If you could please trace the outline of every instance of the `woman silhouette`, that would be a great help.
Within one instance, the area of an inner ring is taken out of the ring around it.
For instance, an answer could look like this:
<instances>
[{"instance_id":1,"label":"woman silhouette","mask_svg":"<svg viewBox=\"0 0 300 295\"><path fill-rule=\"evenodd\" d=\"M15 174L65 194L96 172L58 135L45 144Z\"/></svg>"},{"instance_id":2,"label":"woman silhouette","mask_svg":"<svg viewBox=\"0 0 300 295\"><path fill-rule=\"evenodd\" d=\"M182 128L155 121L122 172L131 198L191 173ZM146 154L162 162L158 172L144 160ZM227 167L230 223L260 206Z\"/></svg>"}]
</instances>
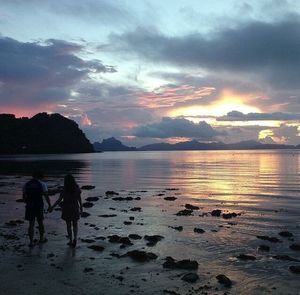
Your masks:
<instances>
[{"instance_id":1,"label":"woman silhouette","mask_svg":"<svg viewBox=\"0 0 300 295\"><path fill-rule=\"evenodd\" d=\"M80 213L82 213L82 208L81 191L74 178L71 174L67 174L64 179L64 186L62 191L58 199L48 211L52 212L56 205L62 202L62 214L61 219L65 220L67 228L67 232L69 240L68 245L75 247L77 243L78 225L78 221L80 217Z\"/></svg>"}]
</instances>

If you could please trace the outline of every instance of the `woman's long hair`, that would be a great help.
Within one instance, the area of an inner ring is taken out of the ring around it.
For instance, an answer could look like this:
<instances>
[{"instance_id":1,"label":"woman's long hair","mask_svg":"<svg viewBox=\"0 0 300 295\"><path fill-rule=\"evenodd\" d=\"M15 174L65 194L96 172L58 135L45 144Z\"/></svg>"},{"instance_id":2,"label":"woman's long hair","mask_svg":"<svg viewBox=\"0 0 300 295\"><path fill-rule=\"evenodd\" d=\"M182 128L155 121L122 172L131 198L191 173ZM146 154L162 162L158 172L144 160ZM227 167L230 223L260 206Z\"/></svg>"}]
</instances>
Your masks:
<instances>
[{"instance_id":1,"label":"woman's long hair","mask_svg":"<svg viewBox=\"0 0 300 295\"><path fill-rule=\"evenodd\" d=\"M74 178L71 174L69 174L65 176L64 181L64 191L67 193L72 193L70 194L74 193L78 186Z\"/></svg>"}]
</instances>

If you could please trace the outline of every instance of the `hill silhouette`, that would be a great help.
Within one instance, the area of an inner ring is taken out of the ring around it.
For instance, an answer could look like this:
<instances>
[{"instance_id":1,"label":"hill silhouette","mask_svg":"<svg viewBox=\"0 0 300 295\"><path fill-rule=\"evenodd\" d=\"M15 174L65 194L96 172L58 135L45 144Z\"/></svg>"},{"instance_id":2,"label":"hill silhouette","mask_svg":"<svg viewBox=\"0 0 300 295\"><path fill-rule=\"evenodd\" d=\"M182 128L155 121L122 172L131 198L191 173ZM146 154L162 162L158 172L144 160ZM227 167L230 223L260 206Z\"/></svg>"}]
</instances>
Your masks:
<instances>
[{"instance_id":1,"label":"hill silhouette","mask_svg":"<svg viewBox=\"0 0 300 295\"><path fill-rule=\"evenodd\" d=\"M94 147L95 151L135 151L138 149L134 147L129 147L125 145L120 141L113 137L110 138L104 139L101 143L97 142L94 143Z\"/></svg>"},{"instance_id":2,"label":"hill silhouette","mask_svg":"<svg viewBox=\"0 0 300 295\"><path fill-rule=\"evenodd\" d=\"M85 135L79 128L77 123L58 114L39 113L31 118L24 117L22 118L16 118L15 115L9 114L0 114L0 154L27 154L31 153L35 154L54 153L78 153L93 152L93 146L85 136Z\"/></svg>"}]
</instances>

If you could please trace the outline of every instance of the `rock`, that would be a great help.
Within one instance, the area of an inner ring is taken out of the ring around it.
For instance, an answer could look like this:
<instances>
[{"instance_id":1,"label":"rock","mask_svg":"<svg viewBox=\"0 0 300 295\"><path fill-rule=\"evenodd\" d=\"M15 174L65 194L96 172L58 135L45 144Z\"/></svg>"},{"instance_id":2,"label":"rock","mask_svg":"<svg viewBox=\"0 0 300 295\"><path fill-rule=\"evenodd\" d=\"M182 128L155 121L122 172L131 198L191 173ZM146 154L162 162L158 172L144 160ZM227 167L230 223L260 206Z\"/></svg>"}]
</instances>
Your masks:
<instances>
[{"instance_id":1,"label":"rock","mask_svg":"<svg viewBox=\"0 0 300 295\"><path fill-rule=\"evenodd\" d=\"M185 208L189 210L198 210L201 209L197 206L196 206L189 204L185 204Z\"/></svg>"},{"instance_id":2,"label":"rock","mask_svg":"<svg viewBox=\"0 0 300 295\"><path fill-rule=\"evenodd\" d=\"M237 217L237 213L233 212L231 213L223 213L222 216L224 219L230 219L234 217Z\"/></svg>"},{"instance_id":3,"label":"rock","mask_svg":"<svg viewBox=\"0 0 300 295\"><path fill-rule=\"evenodd\" d=\"M99 245L93 245L86 247L88 248L98 252L102 252L104 249L105 248Z\"/></svg>"},{"instance_id":4,"label":"rock","mask_svg":"<svg viewBox=\"0 0 300 295\"><path fill-rule=\"evenodd\" d=\"M141 200L141 197L135 197L137 198L133 198L136 200Z\"/></svg>"},{"instance_id":5,"label":"rock","mask_svg":"<svg viewBox=\"0 0 300 295\"><path fill-rule=\"evenodd\" d=\"M274 256L271 256L275 259L285 261L300 262L300 260L293 258L287 255L278 255Z\"/></svg>"},{"instance_id":6,"label":"rock","mask_svg":"<svg viewBox=\"0 0 300 295\"><path fill-rule=\"evenodd\" d=\"M213 216L220 217L220 216L222 212L221 210L217 209L216 209L212 211L211 214Z\"/></svg>"},{"instance_id":7,"label":"rock","mask_svg":"<svg viewBox=\"0 0 300 295\"><path fill-rule=\"evenodd\" d=\"M112 200L117 201L132 201L133 199L134 198L129 196L127 197L116 197L112 198Z\"/></svg>"},{"instance_id":8,"label":"rock","mask_svg":"<svg viewBox=\"0 0 300 295\"><path fill-rule=\"evenodd\" d=\"M16 202L21 203L25 203L23 199L17 199Z\"/></svg>"},{"instance_id":9,"label":"rock","mask_svg":"<svg viewBox=\"0 0 300 295\"><path fill-rule=\"evenodd\" d=\"M130 257L134 260L139 262L143 262L158 258L157 257L157 255L153 253L149 252L142 251L138 250L134 250L126 253L125 256L129 256Z\"/></svg>"},{"instance_id":10,"label":"rock","mask_svg":"<svg viewBox=\"0 0 300 295\"><path fill-rule=\"evenodd\" d=\"M300 251L300 244L295 244L297 243L290 245L289 249L290 248L292 250L296 251Z\"/></svg>"},{"instance_id":11,"label":"rock","mask_svg":"<svg viewBox=\"0 0 300 295\"><path fill-rule=\"evenodd\" d=\"M47 254L47 259L52 258L55 256L54 253L51 253Z\"/></svg>"},{"instance_id":12,"label":"rock","mask_svg":"<svg viewBox=\"0 0 300 295\"><path fill-rule=\"evenodd\" d=\"M85 273L92 272L93 270L93 268L85 267L84 270Z\"/></svg>"},{"instance_id":13,"label":"rock","mask_svg":"<svg viewBox=\"0 0 300 295\"><path fill-rule=\"evenodd\" d=\"M181 226L176 226L178 227L174 226L176 227L170 226L169 227L178 231L182 231L183 229L183 227Z\"/></svg>"},{"instance_id":14,"label":"rock","mask_svg":"<svg viewBox=\"0 0 300 295\"><path fill-rule=\"evenodd\" d=\"M160 194L157 194L157 196L164 196L166 194L162 193L158 193Z\"/></svg>"},{"instance_id":15,"label":"rock","mask_svg":"<svg viewBox=\"0 0 300 295\"><path fill-rule=\"evenodd\" d=\"M186 274L181 278L182 280L187 282L192 283L196 282L199 278L199 276L195 273L188 273Z\"/></svg>"},{"instance_id":16,"label":"rock","mask_svg":"<svg viewBox=\"0 0 300 295\"><path fill-rule=\"evenodd\" d=\"M95 205L91 202L85 202L81 205L85 208L90 208L94 206Z\"/></svg>"},{"instance_id":17,"label":"rock","mask_svg":"<svg viewBox=\"0 0 300 295\"><path fill-rule=\"evenodd\" d=\"M250 261L256 260L256 257L252 255L245 254L241 254L237 256L236 257L240 260L246 261L248 260L252 260Z\"/></svg>"},{"instance_id":18,"label":"rock","mask_svg":"<svg viewBox=\"0 0 300 295\"><path fill-rule=\"evenodd\" d=\"M131 225L133 223L130 221L124 221L124 223L123 221L124 225Z\"/></svg>"},{"instance_id":19,"label":"rock","mask_svg":"<svg viewBox=\"0 0 300 295\"><path fill-rule=\"evenodd\" d=\"M5 225L10 226L16 226L24 223L24 221L22 220L11 220L7 222L6 221Z\"/></svg>"},{"instance_id":20,"label":"rock","mask_svg":"<svg viewBox=\"0 0 300 295\"><path fill-rule=\"evenodd\" d=\"M100 236L98 237L96 237L95 240L105 240L106 238L107 237Z\"/></svg>"},{"instance_id":21,"label":"rock","mask_svg":"<svg viewBox=\"0 0 300 295\"><path fill-rule=\"evenodd\" d=\"M174 201L178 198L174 197L165 197L164 200L169 201Z\"/></svg>"},{"instance_id":22,"label":"rock","mask_svg":"<svg viewBox=\"0 0 300 295\"><path fill-rule=\"evenodd\" d=\"M128 238L129 237L131 239L135 240L142 239L142 237L140 235L136 234L129 234Z\"/></svg>"},{"instance_id":23,"label":"rock","mask_svg":"<svg viewBox=\"0 0 300 295\"><path fill-rule=\"evenodd\" d=\"M172 257L168 256L167 258L166 256L166 260L163 264L164 269L165 268L178 269L186 269L190 270L193 269L197 269L198 267L198 263L197 261L193 261L188 259L182 260L176 262Z\"/></svg>"},{"instance_id":24,"label":"rock","mask_svg":"<svg viewBox=\"0 0 300 295\"><path fill-rule=\"evenodd\" d=\"M298 274L300 274L300 266L290 266L289 269L291 272Z\"/></svg>"},{"instance_id":25,"label":"rock","mask_svg":"<svg viewBox=\"0 0 300 295\"><path fill-rule=\"evenodd\" d=\"M266 240L270 242L274 243L283 242L280 240L276 237L262 236L257 236L258 239Z\"/></svg>"},{"instance_id":26,"label":"rock","mask_svg":"<svg viewBox=\"0 0 300 295\"><path fill-rule=\"evenodd\" d=\"M158 241L162 240L165 237L158 235L154 235L150 236L146 235L145 234L144 239L148 241L147 246L152 246L156 245Z\"/></svg>"},{"instance_id":27,"label":"rock","mask_svg":"<svg viewBox=\"0 0 300 295\"><path fill-rule=\"evenodd\" d=\"M136 218L132 216L131 217L130 215L129 220L134 220Z\"/></svg>"},{"instance_id":28,"label":"rock","mask_svg":"<svg viewBox=\"0 0 300 295\"><path fill-rule=\"evenodd\" d=\"M263 251L269 252L270 251L270 247L266 245L260 245L258 248L258 250Z\"/></svg>"},{"instance_id":29,"label":"rock","mask_svg":"<svg viewBox=\"0 0 300 295\"><path fill-rule=\"evenodd\" d=\"M118 215L114 214L105 214L101 215L98 215L98 217L108 218L111 217L115 217Z\"/></svg>"},{"instance_id":30,"label":"rock","mask_svg":"<svg viewBox=\"0 0 300 295\"><path fill-rule=\"evenodd\" d=\"M220 274L216 276L216 278L220 284L224 285L226 287L231 287L232 283L232 282L227 276L223 274Z\"/></svg>"},{"instance_id":31,"label":"rock","mask_svg":"<svg viewBox=\"0 0 300 295\"><path fill-rule=\"evenodd\" d=\"M114 191L106 191L106 193L105 193L107 196L112 195L118 195L120 194Z\"/></svg>"},{"instance_id":32,"label":"rock","mask_svg":"<svg viewBox=\"0 0 300 295\"><path fill-rule=\"evenodd\" d=\"M183 210L182 210L176 213L177 216L188 216L192 215L193 211L194 210L185 209Z\"/></svg>"},{"instance_id":33,"label":"rock","mask_svg":"<svg viewBox=\"0 0 300 295\"><path fill-rule=\"evenodd\" d=\"M82 212L81 215L82 218L86 218L86 217L90 216L90 214L86 212Z\"/></svg>"},{"instance_id":34,"label":"rock","mask_svg":"<svg viewBox=\"0 0 300 295\"><path fill-rule=\"evenodd\" d=\"M108 237L109 238L109 242L114 243L118 243L126 245L133 245L133 244L128 237L121 237L117 235L113 235Z\"/></svg>"},{"instance_id":35,"label":"rock","mask_svg":"<svg viewBox=\"0 0 300 295\"><path fill-rule=\"evenodd\" d=\"M194 232L202 234L202 233L206 233L204 232L206 231L200 228L194 228Z\"/></svg>"},{"instance_id":36,"label":"rock","mask_svg":"<svg viewBox=\"0 0 300 295\"><path fill-rule=\"evenodd\" d=\"M134 207L129 210L135 212L136 211L141 212L141 208L139 207Z\"/></svg>"},{"instance_id":37,"label":"rock","mask_svg":"<svg viewBox=\"0 0 300 295\"><path fill-rule=\"evenodd\" d=\"M86 201L90 202L94 202L99 200L99 197L89 197L85 199Z\"/></svg>"},{"instance_id":38,"label":"rock","mask_svg":"<svg viewBox=\"0 0 300 295\"><path fill-rule=\"evenodd\" d=\"M291 232L287 231L282 231L278 233L281 237L293 237L293 234Z\"/></svg>"},{"instance_id":39,"label":"rock","mask_svg":"<svg viewBox=\"0 0 300 295\"><path fill-rule=\"evenodd\" d=\"M85 185L81 186L81 189L84 190L91 190L95 188L95 186L91 185Z\"/></svg>"},{"instance_id":40,"label":"rock","mask_svg":"<svg viewBox=\"0 0 300 295\"><path fill-rule=\"evenodd\" d=\"M81 239L82 242L90 244L90 243L94 243L96 241L92 239Z\"/></svg>"}]
</instances>

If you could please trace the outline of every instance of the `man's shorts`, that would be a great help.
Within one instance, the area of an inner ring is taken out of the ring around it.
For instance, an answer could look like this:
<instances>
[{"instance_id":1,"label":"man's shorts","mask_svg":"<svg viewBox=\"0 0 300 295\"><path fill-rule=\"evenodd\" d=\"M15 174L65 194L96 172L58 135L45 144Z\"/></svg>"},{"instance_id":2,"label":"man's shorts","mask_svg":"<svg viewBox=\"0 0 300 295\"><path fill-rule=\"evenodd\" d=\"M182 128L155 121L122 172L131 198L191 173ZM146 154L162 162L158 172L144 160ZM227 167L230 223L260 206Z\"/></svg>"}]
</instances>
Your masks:
<instances>
[{"instance_id":1,"label":"man's shorts","mask_svg":"<svg viewBox=\"0 0 300 295\"><path fill-rule=\"evenodd\" d=\"M43 206L38 206L26 205L25 218L26 220L30 221L34 221L35 219L39 220L43 220L44 218L44 210Z\"/></svg>"}]
</instances>

